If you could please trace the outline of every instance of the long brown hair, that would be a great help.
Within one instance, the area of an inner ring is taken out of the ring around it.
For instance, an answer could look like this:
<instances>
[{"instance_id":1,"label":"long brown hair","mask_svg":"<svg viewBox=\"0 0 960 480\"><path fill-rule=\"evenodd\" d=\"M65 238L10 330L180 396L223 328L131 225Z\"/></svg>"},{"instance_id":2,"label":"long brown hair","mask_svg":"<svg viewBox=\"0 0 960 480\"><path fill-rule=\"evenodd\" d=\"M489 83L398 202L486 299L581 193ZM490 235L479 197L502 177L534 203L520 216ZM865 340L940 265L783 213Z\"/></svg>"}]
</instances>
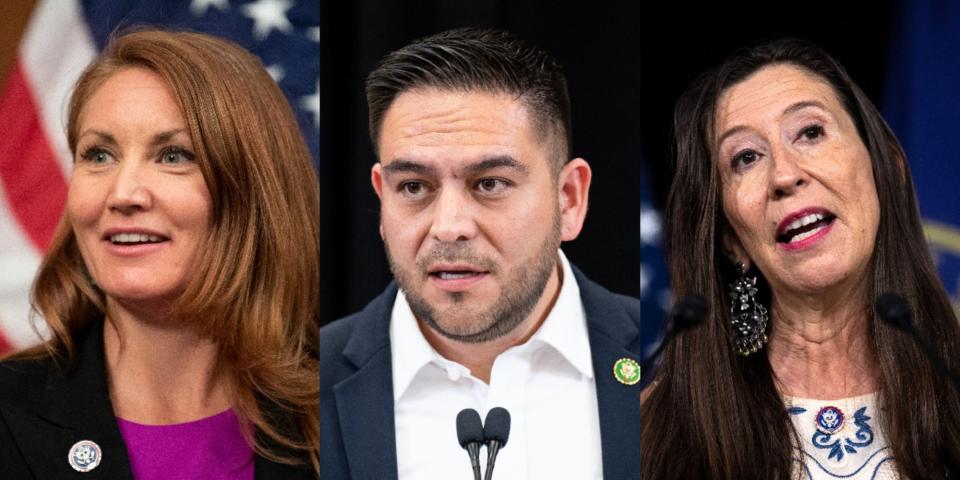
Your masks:
<instances>
[{"instance_id":1,"label":"long brown hair","mask_svg":"<svg viewBox=\"0 0 960 480\"><path fill-rule=\"evenodd\" d=\"M318 472L319 425L318 314L319 278L319 186L310 156L286 98L256 57L234 43L204 34L141 29L112 38L105 50L81 75L70 102L67 130L69 148L76 155L79 115L86 102L108 78L124 68L146 68L160 75L170 86L186 120L198 163L214 204L209 237L200 248L193 274L175 307L175 317L190 319L189 326L218 344L220 369L230 376L235 389L234 407L242 422L251 427L247 437L258 454L281 463L309 463ZM51 330L52 336L42 350L55 358L71 358L74 352L73 335L105 314L105 296L88 278L73 229L62 219L33 287L32 302Z\"/></svg>"},{"instance_id":2,"label":"long brown hair","mask_svg":"<svg viewBox=\"0 0 960 480\"><path fill-rule=\"evenodd\" d=\"M720 66L699 77L677 103L674 120L676 167L667 207L668 257L675 295L696 294L706 296L712 311L704 325L680 335L666 350L652 388L645 396L641 420L642 478L655 479L729 478L746 479L789 478L798 438L779 394L766 350L745 358L735 354L725 314L729 309L725 286L733 282L733 267L721 252L720 231L730 228L721 208L720 176L712 155L717 101L725 91L762 68L774 64L796 65L828 82L857 127L859 135L869 152L880 205L880 223L869 267L871 281L863 311L868 313L868 330L879 373L879 399L885 410L878 420L890 443L899 473L910 478L943 478L946 471L960 472L960 395L932 366L916 343L907 335L874 318L871 302L878 294L889 291L901 293L911 305L919 334L930 341L949 367L957 369L960 352L960 325L938 278L924 238L914 187L903 149L877 110L837 61L816 46L802 40L784 39L737 52ZM766 297L771 294L764 278L757 272Z\"/></svg>"}]
</instances>

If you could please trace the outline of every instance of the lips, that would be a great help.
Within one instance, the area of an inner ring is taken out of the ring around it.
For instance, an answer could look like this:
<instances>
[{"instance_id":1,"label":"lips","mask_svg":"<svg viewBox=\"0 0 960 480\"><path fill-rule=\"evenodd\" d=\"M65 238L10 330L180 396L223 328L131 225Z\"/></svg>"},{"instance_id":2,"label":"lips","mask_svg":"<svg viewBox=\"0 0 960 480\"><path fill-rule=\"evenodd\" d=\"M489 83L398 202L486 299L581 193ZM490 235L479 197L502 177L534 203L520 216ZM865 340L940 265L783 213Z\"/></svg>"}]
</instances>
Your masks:
<instances>
[{"instance_id":1,"label":"lips","mask_svg":"<svg viewBox=\"0 0 960 480\"><path fill-rule=\"evenodd\" d=\"M110 229L103 233L102 240L106 241L118 246L133 245L141 245L167 242L171 238L156 231L145 229Z\"/></svg>"},{"instance_id":2,"label":"lips","mask_svg":"<svg viewBox=\"0 0 960 480\"><path fill-rule=\"evenodd\" d=\"M828 229L836 218L836 216L826 209L818 208L808 208L790 214L783 219L779 224L776 233L776 241L779 243L789 245L804 241Z\"/></svg>"},{"instance_id":3,"label":"lips","mask_svg":"<svg viewBox=\"0 0 960 480\"><path fill-rule=\"evenodd\" d=\"M480 267L464 264L439 264L431 267L428 271L428 275L432 283L443 290L453 292L459 292L469 289L478 283L487 276L490 272Z\"/></svg>"}]
</instances>

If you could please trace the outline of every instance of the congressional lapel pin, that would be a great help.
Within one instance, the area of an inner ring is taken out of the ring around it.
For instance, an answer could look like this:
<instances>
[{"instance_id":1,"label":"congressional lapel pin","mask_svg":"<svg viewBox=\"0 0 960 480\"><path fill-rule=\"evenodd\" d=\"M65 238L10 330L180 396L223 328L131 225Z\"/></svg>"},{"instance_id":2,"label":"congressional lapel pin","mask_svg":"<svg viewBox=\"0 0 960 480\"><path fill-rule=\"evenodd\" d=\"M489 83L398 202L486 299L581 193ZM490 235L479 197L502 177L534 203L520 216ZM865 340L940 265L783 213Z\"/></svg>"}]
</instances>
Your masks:
<instances>
[{"instance_id":1,"label":"congressional lapel pin","mask_svg":"<svg viewBox=\"0 0 960 480\"><path fill-rule=\"evenodd\" d=\"M95 442L88 440L81 440L73 445L70 450L68 456L68 462L73 469L79 472L88 472L96 468L100 463L102 459L102 453L100 448Z\"/></svg>"},{"instance_id":2,"label":"congressional lapel pin","mask_svg":"<svg viewBox=\"0 0 960 480\"><path fill-rule=\"evenodd\" d=\"M625 385L631 386L636 384L639 382L641 375L640 368L637 362L630 358L624 357L615 362L613 370L616 380Z\"/></svg>"},{"instance_id":3,"label":"congressional lapel pin","mask_svg":"<svg viewBox=\"0 0 960 480\"><path fill-rule=\"evenodd\" d=\"M845 417L842 411L838 407L832 406L825 406L819 410L815 418L816 422L816 426L819 431L827 435L832 435L838 432L843 428Z\"/></svg>"}]
</instances>

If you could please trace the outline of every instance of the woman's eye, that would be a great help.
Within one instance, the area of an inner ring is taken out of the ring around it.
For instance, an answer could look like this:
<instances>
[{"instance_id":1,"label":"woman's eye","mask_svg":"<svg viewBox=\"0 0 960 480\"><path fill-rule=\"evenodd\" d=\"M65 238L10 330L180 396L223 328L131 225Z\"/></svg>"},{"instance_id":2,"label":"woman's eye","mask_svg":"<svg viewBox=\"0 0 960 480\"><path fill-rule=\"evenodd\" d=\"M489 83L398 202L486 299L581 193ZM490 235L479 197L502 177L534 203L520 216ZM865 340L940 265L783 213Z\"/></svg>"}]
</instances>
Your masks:
<instances>
[{"instance_id":1,"label":"woman's eye","mask_svg":"<svg viewBox=\"0 0 960 480\"><path fill-rule=\"evenodd\" d=\"M488 194L501 192L509 186L506 180L494 178L485 178L477 182L476 188L482 192Z\"/></svg>"},{"instance_id":2,"label":"woman's eye","mask_svg":"<svg viewBox=\"0 0 960 480\"><path fill-rule=\"evenodd\" d=\"M97 147L93 147L86 150L80 155L83 160L95 164L104 164L113 160L112 155L102 148Z\"/></svg>"},{"instance_id":3,"label":"woman's eye","mask_svg":"<svg viewBox=\"0 0 960 480\"><path fill-rule=\"evenodd\" d=\"M175 148L173 149L168 149L163 151L160 158L160 163L165 164L180 164L191 161L195 158L192 153L180 148Z\"/></svg>"},{"instance_id":4,"label":"woman's eye","mask_svg":"<svg viewBox=\"0 0 960 480\"><path fill-rule=\"evenodd\" d=\"M799 136L808 140L815 140L820 137L824 135L824 130L822 126L818 125L811 125L802 129Z\"/></svg>"},{"instance_id":5,"label":"woman's eye","mask_svg":"<svg viewBox=\"0 0 960 480\"><path fill-rule=\"evenodd\" d=\"M736 170L748 166L753 163L759 159L759 155L756 151L752 150L744 150L734 155L731 161L731 166Z\"/></svg>"}]
</instances>

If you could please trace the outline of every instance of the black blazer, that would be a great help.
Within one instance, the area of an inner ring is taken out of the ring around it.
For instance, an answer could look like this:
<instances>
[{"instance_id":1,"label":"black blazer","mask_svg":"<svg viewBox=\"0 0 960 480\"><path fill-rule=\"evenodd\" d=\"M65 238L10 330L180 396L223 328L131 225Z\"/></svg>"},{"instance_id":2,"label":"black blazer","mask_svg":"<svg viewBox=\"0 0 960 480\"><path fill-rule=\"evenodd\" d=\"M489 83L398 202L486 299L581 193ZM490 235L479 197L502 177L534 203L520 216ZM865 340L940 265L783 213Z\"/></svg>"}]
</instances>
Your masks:
<instances>
[{"instance_id":1,"label":"black blazer","mask_svg":"<svg viewBox=\"0 0 960 480\"><path fill-rule=\"evenodd\" d=\"M103 324L101 320L76 337L76 360L66 368L59 368L50 360L7 361L0 363L0 478L13 480L28 479L78 479L85 480L102 479L119 480L132 478L127 452L117 425L107 389L103 340ZM68 463L68 454L71 447L80 440L92 440L101 447L102 461L95 469L85 473L76 472ZM275 463L256 455L254 479L314 479L312 472Z\"/></svg>"},{"instance_id":2,"label":"black blazer","mask_svg":"<svg viewBox=\"0 0 960 480\"><path fill-rule=\"evenodd\" d=\"M360 312L327 325L320 331L321 385L321 431L320 466L322 480L397 480L397 468L389 323L397 287L392 284ZM600 422L603 471L606 480L636 480L640 474L640 385L626 386L616 381L613 375L614 362L626 356L640 361L639 316L640 304L637 299L614 294L588 279L574 266L573 270L580 288L581 299L586 312L592 359L594 365Z\"/></svg>"}]
</instances>

